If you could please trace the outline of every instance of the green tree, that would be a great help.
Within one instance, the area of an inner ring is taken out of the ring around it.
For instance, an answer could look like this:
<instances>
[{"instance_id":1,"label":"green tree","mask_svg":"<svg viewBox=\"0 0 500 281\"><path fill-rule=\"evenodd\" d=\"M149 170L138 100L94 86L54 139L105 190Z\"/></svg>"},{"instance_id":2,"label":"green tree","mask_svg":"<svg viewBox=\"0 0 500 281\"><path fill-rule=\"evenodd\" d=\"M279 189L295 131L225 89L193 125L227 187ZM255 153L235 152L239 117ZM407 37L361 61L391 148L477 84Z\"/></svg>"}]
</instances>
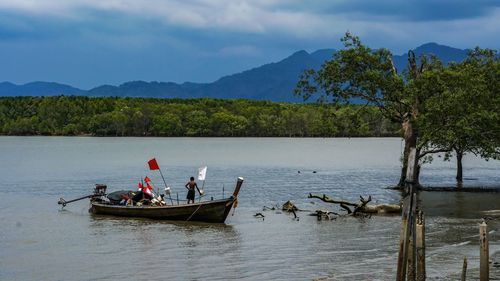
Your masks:
<instances>
[{"instance_id":1,"label":"green tree","mask_svg":"<svg viewBox=\"0 0 500 281\"><path fill-rule=\"evenodd\" d=\"M418 130L416 122L420 114L420 105L422 101L422 96L417 95L413 85L422 72L429 70L440 63L435 59L429 61L424 57L420 58L420 66L418 66L414 54L410 51L408 57L409 67L407 72L398 73L394 65L391 52L383 48L373 50L362 44L358 37L347 33L342 40L344 48L334 54L332 59L325 62L319 70L306 70L297 83L296 94L303 96L304 100L310 99L314 94L319 94L318 102L331 102L339 104L347 104L353 100L361 100L367 104L377 106L381 114L386 118L401 125L405 143L402 172L399 183L400 187L404 184L406 177L407 161L410 149L417 147L417 140Z\"/></svg>"},{"instance_id":2,"label":"green tree","mask_svg":"<svg viewBox=\"0 0 500 281\"><path fill-rule=\"evenodd\" d=\"M185 122L183 125L186 130L186 136L210 136L211 134L210 126L210 122L205 112L200 110L194 110L192 111L188 111Z\"/></svg>"},{"instance_id":3,"label":"green tree","mask_svg":"<svg viewBox=\"0 0 500 281\"><path fill-rule=\"evenodd\" d=\"M14 121L7 124L6 125L4 129L9 135L32 135L37 133L36 129L38 121L38 118L35 116L31 117L20 117L18 118Z\"/></svg>"},{"instance_id":4,"label":"green tree","mask_svg":"<svg viewBox=\"0 0 500 281\"><path fill-rule=\"evenodd\" d=\"M436 94L427 100L425 105L426 109L420 121L421 135L420 141L423 146L431 147L428 151L446 151L444 160L449 160L452 152L455 154L457 165L456 181L460 184L463 180L463 157L467 152L487 159L492 158L498 159L500 155L500 96L499 92L500 66L498 58L495 51L475 48L464 61L457 63L452 63L448 66L426 73L419 82L421 89L432 89Z\"/></svg>"},{"instance_id":5,"label":"green tree","mask_svg":"<svg viewBox=\"0 0 500 281\"><path fill-rule=\"evenodd\" d=\"M62 130L62 134L65 135L79 135L78 126L72 123L69 124L65 125Z\"/></svg>"},{"instance_id":6,"label":"green tree","mask_svg":"<svg viewBox=\"0 0 500 281\"><path fill-rule=\"evenodd\" d=\"M183 130L181 120L178 116L171 113L167 113L155 116L153 119L152 132L157 136L183 136Z\"/></svg>"},{"instance_id":7,"label":"green tree","mask_svg":"<svg viewBox=\"0 0 500 281\"><path fill-rule=\"evenodd\" d=\"M374 134L373 126L383 126L379 122L389 122L385 119L380 119L374 106L368 106L359 111L360 106L347 106L339 108L326 104L296 104L265 101L209 99L168 99L101 97L57 96L59 97L0 97L0 134L55 135L75 135L86 134L104 136L142 136L146 135L169 136L250 136L269 137L274 136L303 137L328 137L340 135L339 128L346 128L344 135L348 136ZM350 117L333 119L334 114ZM394 128L390 133L395 134ZM353 128L353 124L359 127Z\"/></svg>"}]
</instances>

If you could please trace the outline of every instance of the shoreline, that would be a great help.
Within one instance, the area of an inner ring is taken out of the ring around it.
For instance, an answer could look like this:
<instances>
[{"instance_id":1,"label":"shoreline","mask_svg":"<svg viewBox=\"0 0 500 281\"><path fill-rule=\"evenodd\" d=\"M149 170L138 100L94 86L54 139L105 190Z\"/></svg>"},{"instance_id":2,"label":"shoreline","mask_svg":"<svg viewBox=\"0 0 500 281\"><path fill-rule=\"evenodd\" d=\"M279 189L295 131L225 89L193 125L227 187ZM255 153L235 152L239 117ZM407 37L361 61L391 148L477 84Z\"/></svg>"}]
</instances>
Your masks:
<instances>
[{"instance_id":1,"label":"shoreline","mask_svg":"<svg viewBox=\"0 0 500 281\"><path fill-rule=\"evenodd\" d=\"M340 137L314 136L165 136L143 135L133 135L121 136L105 135L105 136L89 134L67 135L48 135L40 134L20 135L4 134L0 134L0 137L84 137L107 138L231 138L235 139L250 138L269 138L292 139L345 139L380 138L384 139L387 138L397 138L402 139L402 137L389 135L387 136L344 136Z\"/></svg>"}]
</instances>

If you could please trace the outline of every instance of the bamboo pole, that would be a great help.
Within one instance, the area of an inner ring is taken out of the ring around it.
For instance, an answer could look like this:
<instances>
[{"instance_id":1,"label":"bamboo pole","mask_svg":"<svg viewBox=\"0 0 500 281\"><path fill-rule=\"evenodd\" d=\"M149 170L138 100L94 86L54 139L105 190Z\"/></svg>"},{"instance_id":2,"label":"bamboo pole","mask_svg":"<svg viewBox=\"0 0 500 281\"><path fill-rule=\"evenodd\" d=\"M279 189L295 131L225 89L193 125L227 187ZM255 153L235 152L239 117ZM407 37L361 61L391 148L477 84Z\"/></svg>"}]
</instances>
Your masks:
<instances>
[{"instance_id":1,"label":"bamboo pole","mask_svg":"<svg viewBox=\"0 0 500 281\"><path fill-rule=\"evenodd\" d=\"M480 225L480 277L480 281L489 281L489 251L488 238L487 225L484 220Z\"/></svg>"},{"instance_id":2,"label":"bamboo pole","mask_svg":"<svg viewBox=\"0 0 500 281\"><path fill-rule=\"evenodd\" d=\"M417 218L416 229L416 255L417 263L416 268L417 272L416 279L418 281L422 281L426 280L426 276L425 255L425 222L423 212L419 211Z\"/></svg>"}]
</instances>

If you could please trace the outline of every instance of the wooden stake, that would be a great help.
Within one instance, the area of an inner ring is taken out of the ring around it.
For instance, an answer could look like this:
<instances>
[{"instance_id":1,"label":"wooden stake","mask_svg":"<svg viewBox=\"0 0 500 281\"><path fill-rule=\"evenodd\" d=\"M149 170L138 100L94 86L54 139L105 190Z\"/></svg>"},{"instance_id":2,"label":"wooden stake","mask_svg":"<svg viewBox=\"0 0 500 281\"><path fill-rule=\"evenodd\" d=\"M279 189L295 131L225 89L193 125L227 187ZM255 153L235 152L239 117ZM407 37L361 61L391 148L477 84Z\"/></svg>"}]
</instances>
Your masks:
<instances>
[{"instance_id":1,"label":"wooden stake","mask_svg":"<svg viewBox=\"0 0 500 281\"><path fill-rule=\"evenodd\" d=\"M467 265L467 259L465 256L464 258L462 270L461 281L466 281Z\"/></svg>"},{"instance_id":2,"label":"wooden stake","mask_svg":"<svg viewBox=\"0 0 500 281\"><path fill-rule=\"evenodd\" d=\"M403 216L401 224L400 232L399 247L398 261L397 268L397 275L396 280L399 281L405 281L406 277L406 271L405 254L407 242L406 241L407 236L406 232L407 230L408 220L405 214L407 213L406 210L409 207L406 207L407 203L405 201L404 205Z\"/></svg>"},{"instance_id":3,"label":"wooden stake","mask_svg":"<svg viewBox=\"0 0 500 281\"><path fill-rule=\"evenodd\" d=\"M410 235L410 239L408 245L408 254L407 273L407 281L415 281L416 276L415 267L415 251L414 253L415 240L413 239L413 235ZM410 230L414 233L414 228Z\"/></svg>"},{"instance_id":4,"label":"wooden stake","mask_svg":"<svg viewBox=\"0 0 500 281\"><path fill-rule=\"evenodd\" d=\"M417 263L416 267L417 271L416 280L418 281L422 281L426 280L425 256L425 222L423 212L419 211L417 219L416 230L416 255Z\"/></svg>"},{"instance_id":5,"label":"wooden stake","mask_svg":"<svg viewBox=\"0 0 500 281\"><path fill-rule=\"evenodd\" d=\"M408 266L407 270L408 272L407 281L416 281L416 230L417 210L416 212L417 198L415 188L410 187L412 199L412 205L409 217L410 230L408 250Z\"/></svg>"},{"instance_id":6,"label":"wooden stake","mask_svg":"<svg viewBox=\"0 0 500 281\"><path fill-rule=\"evenodd\" d=\"M487 224L483 221L480 225L480 259L480 281L489 281L489 250L488 239Z\"/></svg>"},{"instance_id":7,"label":"wooden stake","mask_svg":"<svg viewBox=\"0 0 500 281\"><path fill-rule=\"evenodd\" d=\"M409 250L408 246L410 238L409 239L410 233L413 237L412 241L415 241L415 221L416 197L414 185L417 159L416 154L416 148L411 148L408 158L407 166L406 185L408 193L404 202L404 208L402 216L402 222L400 234L399 248L396 281L405 281L407 276L408 256L410 252L412 257L412 262L410 268L413 272L413 278L414 278L414 271L415 267L414 263L415 259L413 256L415 255L415 243L412 244L412 251ZM414 279L408 279L413 281Z\"/></svg>"},{"instance_id":8,"label":"wooden stake","mask_svg":"<svg viewBox=\"0 0 500 281\"><path fill-rule=\"evenodd\" d=\"M406 281L406 275L408 256L408 246L409 238L412 222L412 217L411 215L413 207L413 203L414 196L412 196L413 192L413 185L409 183L409 189L410 193L408 195L404 200L403 207L402 221L400 234L399 249L396 281Z\"/></svg>"}]
</instances>

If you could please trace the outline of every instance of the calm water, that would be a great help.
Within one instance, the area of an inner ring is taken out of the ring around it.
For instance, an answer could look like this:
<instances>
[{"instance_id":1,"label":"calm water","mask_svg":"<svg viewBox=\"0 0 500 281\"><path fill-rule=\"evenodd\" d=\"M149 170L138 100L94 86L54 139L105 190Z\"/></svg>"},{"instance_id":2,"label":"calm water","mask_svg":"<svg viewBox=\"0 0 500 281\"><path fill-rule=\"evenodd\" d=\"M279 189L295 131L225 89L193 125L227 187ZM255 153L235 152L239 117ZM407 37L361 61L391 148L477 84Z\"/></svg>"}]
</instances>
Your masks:
<instances>
[{"instance_id":1,"label":"calm water","mask_svg":"<svg viewBox=\"0 0 500 281\"><path fill-rule=\"evenodd\" d=\"M0 211L0 280L262 280L387 280L394 279L400 218L396 216L384 216L363 220L344 218L333 221L319 221L301 211L299 221L293 220L291 216L274 211L265 211L265 220L252 217L265 206L279 205L292 198L301 209L335 208L307 198L308 193L324 193L338 198L357 200L359 195L372 195L375 202L397 202L400 194L383 188L397 182L400 168L401 139L283 139L97 138L35 137L0 137ZM196 223L170 223L148 220L101 217L87 214L88 200L69 204L63 211L56 203L60 196L69 199L90 193L95 183L107 183L108 190L133 189L142 176L148 175L160 187L161 177L147 169L146 161L156 156L168 182L182 199L186 196L183 185L199 166L209 165L205 190L208 197L220 198L224 187L226 196L231 192L238 175L245 178L238 207L224 226ZM469 257L469 268L478 267L478 219L485 216L499 218L500 212L486 215L483 211L487 209L500 210L500 194L424 193L422 197L427 215L428 273L432 280L439 280L460 271L463 257ZM466 185L500 186L500 162L465 158ZM428 185L452 185L454 181L454 163L437 161L423 168L421 182ZM499 220L492 220L489 225L491 232L490 250L492 254L500 250Z\"/></svg>"}]
</instances>

